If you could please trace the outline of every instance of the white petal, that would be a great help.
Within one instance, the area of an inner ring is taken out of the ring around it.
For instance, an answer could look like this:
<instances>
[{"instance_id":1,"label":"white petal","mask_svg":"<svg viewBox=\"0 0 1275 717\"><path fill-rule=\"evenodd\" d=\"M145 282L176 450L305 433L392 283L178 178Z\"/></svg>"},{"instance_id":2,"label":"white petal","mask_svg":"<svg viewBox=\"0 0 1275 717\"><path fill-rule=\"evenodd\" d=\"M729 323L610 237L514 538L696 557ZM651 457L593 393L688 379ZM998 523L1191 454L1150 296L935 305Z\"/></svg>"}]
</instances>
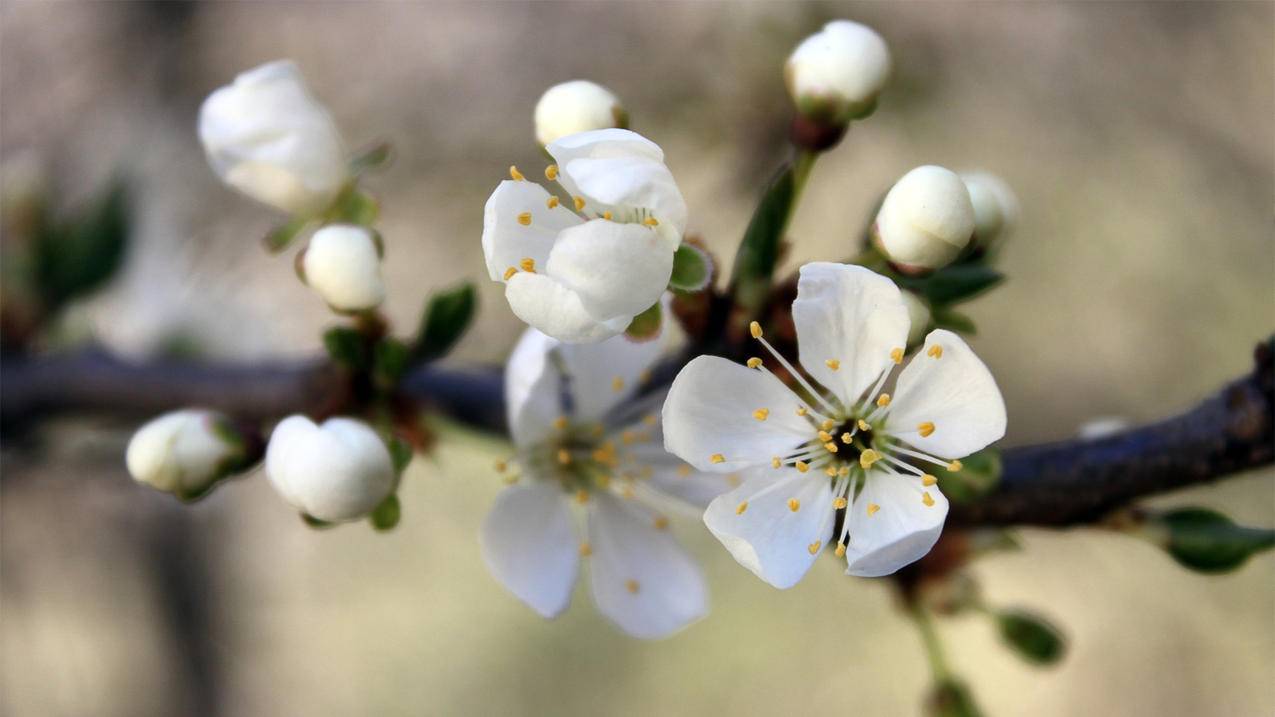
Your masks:
<instances>
[{"instance_id":1,"label":"white petal","mask_svg":"<svg viewBox=\"0 0 1275 717\"><path fill-rule=\"evenodd\" d=\"M666 289L672 270L674 249L649 227L638 224L624 224L598 219L563 231L551 250L544 272L578 295L584 308L596 319L603 320L624 316L630 319L655 304Z\"/></svg>"},{"instance_id":2,"label":"white petal","mask_svg":"<svg viewBox=\"0 0 1275 717\"><path fill-rule=\"evenodd\" d=\"M506 297L514 313L525 322L554 338L571 343L596 342L622 333L633 317L620 317L606 321L599 321L586 311L578 295L553 278L544 274L519 272L506 283Z\"/></svg>"},{"instance_id":3,"label":"white petal","mask_svg":"<svg viewBox=\"0 0 1275 717\"><path fill-rule=\"evenodd\" d=\"M688 210L685 201L671 173L663 163L645 158L590 158L574 159L562 166L561 182L575 195L582 196L586 202L583 211L594 216L610 209L625 218L629 209L642 209L659 221L661 225L674 228L675 232L670 236L675 248L686 228ZM627 217L631 222L640 217Z\"/></svg>"},{"instance_id":4,"label":"white petal","mask_svg":"<svg viewBox=\"0 0 1275 717\"><path fill-rule=\"evenodd\" d=\"M589 538L592 550L591 565L591 581L594 598L599 611L630 635L646 639L665 638L706 615L708 611L708 597L706 584L698 566L683 550L667 530L655 527L656 515L636 502L623 500L607 493L596 493L591 499L589 514Z\"/></svg>"},{"instance_id":5,"label":"white petal","mask_svg":"<svg viewBox=\"0 0 1275 717\"><path fill-rule=\"evenodd\" d=\"M744 485L715 499L704 514L705 523L739 563L776 588L785 589L794 585L804 576L831 535L834 515L830 482L821 472L800 473L792 468L760 468L747 472ZM799 501L798 510L793 511L789 500Z\"/></svg>"},{"instance_id":6,"label":"white petal","mask_svg":"<svg viewBox=\"0 0 1275 717\"><path fill-rule=\"evenodd\" d=\"M485 205L482 243L490 278L500 282L509 267L518 267L523 258L532 258L538 267L543 267L559 231L580 224L583 220L562 205L550 209L547 205L551 194L538 184L528 181L505 180L500 183ZM530 214L530 224L521 224L519 218Z\"/></svg>"},{"instance_id":7,"label":"white petal","mask_svg":"<svg viewBox=\"0 0 1275 717\"><path fill-rule=\"evenodd\" d=\"M568 606L578 570L580 546L568 503L558 486L547 483L511 486L500 493L484 522L480 539L483 558L494 577L516 596L542 616L548 618L556 617Z\"/></svg>"},{"instance_id":8,"label":"white petal","mask_svg":"<svg viewBox=\"0 0 1275 717\"><path fill-rule=\"evenodd\" d=\"M281 421L271 435L265 465L268 479L284 499L296 509L321 520L335 522L357 519L372 511L394 490L397 481L389 451L376 433L361 421L345 418L332 418L317 426L304 416L294 415Z\"/></svg>"},{"instance_id":9,"label":"white petal","mask_svg":"<svg viewBox=\"0 0 1275 717\"><path fill-rule=\"evenodd\" d=\"M625 447L623 454L624 462L621 467L627 470L631 467L641 474L642 468L650 468L649 484L656 492L674 499L683 505L684 509L693 507L701 512L714 498L739 485L739 476L733 473L727 474L702 472L664 450L661 441Z\"/></svg>"},{"instance_id":10,"label":"white petal","mask_svg":"<svg viewBox=\"0 0 1275 717\"><path fill-rule=\"evenodd\" d=\"M923 487L918 478L871 471L862 491L850 508L847 553L848 574L864 577L877 577L888 575L926 555L940 536L949 505L947 500L936 487ZM923 499L927 492L932 499L934 505L926 505ZM868 511L870 505L880 506L870 516Z\"/></svg>"},{"instance_id":11,"label":"white petal","mask_svg":"<svg viewBox=\"0 0 1275 717\"><path fill-rule=\"evenodd\" d=\"M909 325L908 310L897 288L891 280L862 267L833 263L811 263L801 267L797 298L791 307L797 332L801 366L817 381L834 392L847 408L862 395L891 364L891 351L905 348ZM827 361L840 362L834 371Z\"/></svg>"},{"instance_id":12,"label":"white petal","mask_svg":"<svg viewBox=\"0 0 1275 717\"><path fill-rule=\"evenodd\" d=\"M622 334L594 344L565 344L558 347L557 352L568 381L568 390L574 406L574 420L585 421L603 418L610 410L630 398L641 387L643 375L662 355L665 344L659 338L639 342L633 341Z\"/></svg>"},{"instance_id":13,"label":"white petal","mask_svg":"<svg viewBox=\"0 0 1275 717\"><path fill-rule=\"evenodd\" d=\"M635 132L626 129L608 128L569 135L561 138L547 145L545 149L554 159L561 166L574 159L585 158L642 157L663 163L664 154L658 145Z\"/></svg>"},{"instance_id":14,"label":"white petal","mask_svg":"<svg viewBox=\"0 0 1275 717\"><path fill-rule=\"evenodd\" d=\"M927 336L925 343L899 377L886 427L888 434L899 438L924 451L943 458L960 458L976 451L1003 437L1006 426L1006 411L1002 396L988 369L959 336L947 330L935 330ZM918 428L922 423L932 423L935 430L928 436L922 438ZM937 359L931 354L941 351Z\"/></svg>"},{"instance_id":15,"label":"white petal","mask_svg":"<svg viewBox=\"0 0 1275 717\"><path fill-rule=\"evenodd\" d=\"M376 308L385 298L385 288L381 273L381 261L375 240L369 230L360 226L344 224L328 224L314 233L305 251L302 261L306 283L311 287L333 308L344 311L360 311Z\"/></svg>"},{"instance_id":16,"label":"white petal","mask_svg":"<svg viewBox=\"0 0 1275 717\"><path fill-rule=\"evenodd\" d=\"M772 375L713 356L699 356L684 367L673 382L663 408L662 419L666 449L702 471L729 472L770 462L773 456L785 456L805 441L814 439L816 431L805 419L795 414L801 399ZM765 420L760 421L753 415L759 408L770 411ZM715 463L712 458L719 455L723 459Z\"/></svg>"},{"instance_id":17,"label":"white petal","mask_svg":"<svg viewBox=\"0 0 1275 717\"><path fill-rule=\"evenodd\" d=\"M550 352L562 343L533 328L529 328L524 333L508 359L505 371L505 399L508 423L513 441L517 446L529 446L540 442L554 430L553 422L563 414L561 373L551 364Z\"/></svg>"}]
</instances>

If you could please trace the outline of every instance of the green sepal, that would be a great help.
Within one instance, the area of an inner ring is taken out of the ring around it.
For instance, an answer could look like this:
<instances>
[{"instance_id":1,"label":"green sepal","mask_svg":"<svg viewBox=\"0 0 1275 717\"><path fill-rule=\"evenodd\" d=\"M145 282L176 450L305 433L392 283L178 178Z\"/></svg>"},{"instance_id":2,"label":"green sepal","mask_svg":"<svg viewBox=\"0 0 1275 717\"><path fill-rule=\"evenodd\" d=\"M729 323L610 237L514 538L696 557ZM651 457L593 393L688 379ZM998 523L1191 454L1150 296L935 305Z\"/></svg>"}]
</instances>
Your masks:
<instances>
[{"instance_id":1,"label":"green sepal","mask_svg":"<svg viewBox=\"0 0 1275 717\"><path fill-rule=\"evenodd\" d=\"M327 329L323 335L323 343L329 355L335 363L354 371L360 371L368 368L370 359L367 346L361 333L355 329L342 326L338 326Z\"/></svg>"},{"instance_id":2,"label":"green sepal","mask_svg":"<svg viewBox=\"0 0 1275 717\"><path fill-rule=\"evenodd\" d=\"M964 314L949 308L937 308L933 311L932 318L935 327L950 330L962 334L973 335L977 333L976 325L971 318Z\"/></svg>"},{"instance_id":3,"label":"green sepal","mask_svg":"<svg viewBox=\"0 0 1275 717\"><path fill-rule=\"evenodd\" d=\"M457 287L431 295L423 314L419 334L412 352L412 358L418 361L428 361L446 355L469 327L477 305L477 293L472 283L466 282Z\"/></svg>"},{"instance_id":4,"label":"green sepal","mask_svg":"<svg viewBox=\"0 0 1275 717\"><path fill-rule=\"evenodd\" d=\"M1004 275L991 267L981 263L972 262L961 264L950 265L926 276L920 277L898 276L895 280L900 286L922 294L936 306L959 303L973 298L1003 281Z\"/></svg>"},{"instance_id":5,"label":"green sepal","mask_svg":"<svg viewBox=\"0 0 1275 717\"><path fill-rule=\"evenodd\" d=\"M659 301L633 318L625 331L625 335L629 338L636 341L645 341L653 339L659 335L662 322L662 307Z\"/></svg>"},{"instance_id":6,"label":"green sepal","mask_svg":"<svg viewBox=\"0 0 1275 717\"><path fill-rule=\"evenodd\" d=\"M276 227L263 237L263 244L270 253L277 254L285 250L301 235L311 222L311 217L296 217L284 224Z\"/></svg>"},{"instance_id":7,"label":"green sepal","mask_svg":"<svg viewBox=\"0 0 1275 717\"><path fill-rule=\"evenodd\" d=\"M1153 523L1162 526L1167 532L1167 543L1164 547L1177 562L1188 569L1204 573L1222 573L1234 570L1244 564L1252 555L1270 549L1275 543L1275 530L1252 528L1237 525L1227 516L1208 509L1189 507L1170 511L1152 519Z\"/></svg>"},{"instance_id":8,"label":"green sepal","mask_svg":"<svg viewBox=\"0 0 1275 717\"><path fill-rule=\"evenodd\" d=\"M106 190L75 218L65 223L55 223L47 219L35 234L34 255L34 282L47 310L51 313L69 301L90 293L104 285L122 265L130 228L129 193L123 180L115 179L107 186Z\"/></svg>"},{"instance_id":9,"label":"green sepal","mask_svg":"<svg viewBox=\"0 0 1275 717\"><path fill-rule=\"evenodd\" d=\"M373 350L372 366L373 378L378 385L384 388L392 388L397 383L408 366L410 361L410 349L405 343L392 337L386 337L376 344Z\"/></svg>"},{"instance_id":10,"label":"green sepal","mask_svg":"<svg viewBox=\"0 0 1275 717\"><path fill-rule=\"evenodd\" d=\"M794 165L788 164L778 174L765 191L752 216L736 254L731 282L731 291L737 304L749 313L754 312L765 303L775 267L779 260L783 238L797 194Z\"/></svg>"},{"instance_id":11,"label":"green sepal","mask_svg":"<svg viewBox=\"0 0 1275 717\"><path fill-rule=\"evenodd\" d=\"M338 524L319 519L306 513L300 513L300 516L303 522L310 528L318 530L326 530L334 527Z\"/></svg>"},{"instance_id":12,"label":"green sepal","mask_svg":"<svg viewBox=\"0 0 1275 717\"><path fill-rule=\"evenodd\" d=\"M391 437L387 443L387 446L390 453L394 470L396 474L401 474L410 463L413 457L413 451L411 446L407 442L402 440L397 437Z\"/></svg>"},{"instance_id":13,"label":"green sepal","mask_svg":"<svg viewBox=\"0 0 1275 717\"><path fill-rule=\"evenodd\" d=\"M673 267L668 286L672 290L687 293L702 291L708 284L712 275L712 262L707 253L684 241L678 248L674 255Z\"/></svg>"},{"instance_id":14,"label":"green sepal","mask_svg":"<svg viewBox=\"0 0 1275 717\"><path fill-rule=\"evenodd\" d=\"M999 481L1002 469L1002 464L999 451L994 448L986 448L960 460L961 471L950 471L943 467L934 466L934 474L938 480L940 489L951 501L959 503L973 500L991 491Z\"/></svg>"},{"instance_id":15,"label":"green sepal","mask_svg":"<svg viewBox=\"0 0 1275 717\"><path fill-rule=\"evenodd\" d=\"M384 167L393 156L392 147L389 142L380 142L355 156L349 163L350 174L356 177L364 173Z\"/></svg>"},{"instance_id":16,"label":"green sepal","mask_svg":"<svg viewBox=\"0 0 1275 717\"><path fill-rule=\"evenodd\" d=\"M1066 643L1060 630L1042 617L1020 610L1002 610L992 613L1001 639L1023 659L1030 663L1043 666L1057 663L1064 656Z\"/></svg>"},{"instance_id":17,"label":"green sepal","mask_svg":"<svg viewBox=\"0 0 1275 717\"><path fill-rule=\"evenodd\" d=\"M982 713L977 706L969 689L963 682L952 678L947 678L933 686L927 700L925 710L926 717L981 717Z\"/></svg>"},{"instance_id":18,"label":"green sepal","mask_svg":"<svg viewBox=\"0 0 1275 717\"><path fill-rule=\"evenodd\" d=\"M387 531L393 529L399 522L401 518L401 504L396 494L391 494L380 504L375 508L369 516L369 520L373 528L378 531Z\"/></svg>"},{"instance_id":19,"label":"green sepal","mask_svg":"<svg viewBox=\"0 0 1275 717\"><path fill-rule=\"evenodd\" d=\"M380 208L378 202L369 195L361 191L356 186L352 185L341 192L327 211L324 216L325 223L345 223L369 227L375 223L379 216Z\"/></svg>"}]
</instances>

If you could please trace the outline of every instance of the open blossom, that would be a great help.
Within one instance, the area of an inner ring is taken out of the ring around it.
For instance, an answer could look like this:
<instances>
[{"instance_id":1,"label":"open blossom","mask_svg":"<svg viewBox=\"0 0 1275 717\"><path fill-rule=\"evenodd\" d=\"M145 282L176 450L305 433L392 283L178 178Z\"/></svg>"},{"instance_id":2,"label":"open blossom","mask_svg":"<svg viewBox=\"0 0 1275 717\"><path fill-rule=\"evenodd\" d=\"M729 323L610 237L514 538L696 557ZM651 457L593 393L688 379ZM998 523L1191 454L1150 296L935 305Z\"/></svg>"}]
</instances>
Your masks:
<instances>
[{"instance_id":1,"label":"open blossom","mask_svg":"<svg viewBox=\"0 0 1275 717\"><path fill-rule=\"evenodd\" d=\"M236 469L244 468L251 459L244 440L221 413L203 409L184 409L163 414L142 426L131 438L126 453L127 469L134 479L158 490L170 493L183 500L192 500L205 494L217 481Z\"/></svg>"},{"instance_id":2,"label":"open blossom","mask_svg":"<svg viewBox=\"0 0 1275 717\"><path fill-rule=\"evenodd\" d=\"M849 575L885 576L925 555L938 539L949 507L927 465L960 470L959 459L1002 437L1007 419L1001 394L986 367L956 334L936 329L898 376L893 395L882 392L893 367L903 361L909 325L908 310L893 282L862 267L817 262L801 268L797 298L792 307L801 363L811 382L770 347L755 321L751 332L810 398L793 391L769 371L760 357L749 360L747 368L718 357L702 356L689 363L674 381L663 410L666 448L702 471L744 471L744 484L712 501L704 516L706 524L741 564L775 587L786 588L800 580L827 542L835 537L837 555L846 557ZM843 519L839 535L832 535L838 512Z\"/></svg>"},{"instance_id":3,"label":"open blossom","mask_svg":"<svg viewBox=\"0 0 1275 717\"><path fill-rule=\"evenodd\" d=\"M309 215L327 208L349 179L346 150L342 139L327 109L312 96L294 62L283 60L268 63L238 75L232 84L215 90L204 102L199 113L199 135L212 168L224 182L252 198L292 214Z\"/></svg>"},{"instance_id":4,"label":"open blossom","mask_svg":"<svg viewBox=\"0 0 1275 717\"><path fill-rule=\"evenodd\" d=\"M512 462L497 464L510 485L500 493L482 528L482 553L491 572L513 594L544 617L554 618L567 607L582 559L589 560L593 596L599 610L625 632L651 640L669 635L707 614L707 590L701 572L668 531L668 520L654 506L670 498L701 508L737 479L727 476L701 474L663 450L657 411L659 396L635 398L649 369L662 353L659 339L635 344L620 336L590 345L567 345L529 328L512 353L506 371L506 404L516 455ZM587 517L583 537L577 527L572 508L578 506Z\"/></svg>"},{"instance_id":5,"label":"open blossom","mask_svg":"<svg viewBox=\"0 0 1275 717\"><path fill-rule=\"evenodd\" d=\"M381 272L381 254L377 238L365 227L343 224L327 225L315 232L301 258L302 279L335 310L349 312L365 311L377 307L385 298L385 288Z\"/></svg>"},{"instance_id":6,"label":"open blossom","mask_svg":"<svg viewBox=\"0 0 1275 717\"><path fill-rule=\"evenodd\" d=\"M367 515L394 491L398 479L389 450L377 433L360 420L346 418L330 418L319 426L301 414L283 419L275 428L268 445L265 465L267 476L278 493L291 505L304 514L326 522L350 521Z\"/></svg>"},{"instance_id":7,"label":"open blossom","mask_svg":"<svg viewBox=\"0 0 1275 717\"><path fill-rule=\"evenodd\" d=\"M585 80L574 80L554 85L543 94L535 107L534 118L536 138L544 146L566 136L587 131L610 128L627 128L628 117L617 96L601 85Z\"/></svg>"},{"instance_id":8,"label":"open blossom","mask_svg":"<svg viewBox=\"0 0 1275 717\"><path fill-rule=\"evenodd\" d=\"M862 24L845 20L830 22L819 32L807 38L793 51L785 66L785 78L789 92L801 114L813 120L834 124L843 124L871 113L890 72L891 61L887 45L875 31Z\"/></svg>"},{"instance_id":9,"label":"open blossom","mask_svg":"<svg viewBox=\"0 0 1275 717\"><path fill-rule=\"evenodd\" d=\"M635 316L655 304L667 286L687 220L686 205L657 145L632 131L609 128L566 136L545 147L556 163L544 169L545 178L558 182L567 196L555 196L511 166L511 179L502 181L486 203L482 243L490 278L506 284L506 298L517 317L550 336L571 343L596 342L622 333Z\"/></svg>"}]
</instances>

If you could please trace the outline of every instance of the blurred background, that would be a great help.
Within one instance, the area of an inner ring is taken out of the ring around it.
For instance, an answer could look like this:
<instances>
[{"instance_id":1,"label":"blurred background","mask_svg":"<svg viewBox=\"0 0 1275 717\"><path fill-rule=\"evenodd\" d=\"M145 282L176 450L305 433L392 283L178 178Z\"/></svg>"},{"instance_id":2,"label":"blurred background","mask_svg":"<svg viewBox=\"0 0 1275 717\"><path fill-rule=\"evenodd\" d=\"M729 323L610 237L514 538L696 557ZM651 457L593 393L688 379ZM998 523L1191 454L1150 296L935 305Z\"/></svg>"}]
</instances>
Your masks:
<instances>
[{"instance_id":1,"label":"blurred background","mask_svg":"<svg viewBox=\"0 0 1275 717\"><path fill-rule=\"evenodd\" d=\"M295 59L354 147L390 139L397 161L367 185L382 200L390 319L411 327L428 292L470 277L481 287L481 317L452 360L500 362L521 327L483 270L479 241L483 201L511 164L540 167L530 110L549 84L580 77L605 83L624 99L634 128L660 143L691 207L691 228L728 261L764 182L784 157L789 107L779 70L792 46L833 17L870 23L890 42L897 69L877 112L818 165L793 228L787 271L809 260L849 257L875 200L906 169L925 163L998 172L1019 192L1024 218L1002 257L1009 284L966 307L981 327L974 346L996 374L1010 408L1009 445L1066 437L1098 415L1145 421L1180 411L1250 366L1251 347L1271 331L1275 312L1275 5L1191 3L945 4L653 3L8 3L0 4L0 160L9 184L41 173L67 207L95 194L117 172L132 182L136 229L122 270L103 292L67 311L55 333L62 345L93 338L125 356L141 357L179 345L204 357L241 360L313 355L330 314L294 277L290 258L267 256L258 240L280 218L223 187L206 165L194 129L199 102L238 72L281 56ZM404 521L384 536L359 523L320 533L306 528L257 475L226 485L192 508L132 483L122 465L132 421L68 416L4 447L0 535L0 712L11 715L804 714L831 709L889 715L918 713L929 678L919 640L882 582L847 579L830 559L790 592L773 591L734 563L692 516L673 526L706 568L714 598L711 618L662 643L628 640L596 614L584 589L559 621L545 623L498 586L482 566L475 534L500 481L488 468L504 447L498 440L448 432L435 455L415 460L403 487ZM974 568L992 605L1032 607L1065 628L1072 649L1056 669L1029 668L1002 648L985 618L941 622L951 659L991 715L1275 715L1275 559L1268 554L1221 578L1187 573L1154 547L1107 532L1024 530L1025 550L984 559ZM1275 525L1270 470L1153 501L1214 507L1251 526Z\"/></svg>"}]
</instances>

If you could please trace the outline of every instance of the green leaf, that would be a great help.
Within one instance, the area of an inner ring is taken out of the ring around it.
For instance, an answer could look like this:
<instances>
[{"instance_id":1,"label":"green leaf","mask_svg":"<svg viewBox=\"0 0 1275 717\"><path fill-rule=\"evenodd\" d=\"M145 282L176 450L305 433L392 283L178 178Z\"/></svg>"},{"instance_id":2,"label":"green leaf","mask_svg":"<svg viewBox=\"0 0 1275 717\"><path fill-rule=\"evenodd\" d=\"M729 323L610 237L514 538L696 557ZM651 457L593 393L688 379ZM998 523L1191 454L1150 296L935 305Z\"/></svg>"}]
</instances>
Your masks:
<instances>
[{"instance_id":1,"label":"green leaf","mask_svg":"<svg viewBox=\"0 0 1275 717\"><path fill-rule=\"evenodd\" d=\"M380 385L387 388L395 386L410 362L410 349L401 341L392 337L386 337L376 344L373 350L372 368L374 380Z\"/></svg>"},{"instance_id":2,"label":"green leaf","mask_svg":"<svg viewBox=\"0 0 1275 717\"><path fill-rule=\"evenodd\" d=\"M395 473L401 474L410 463L413 457L413 451L410 445L406 442L396 437L391 437L388 443L388 448L390 452Z\"/></svg>"},{"instance_id":3,"label":"green leaf","mask_svg":"<svg viewBox=\"0 0 1275 717\"><path fill-rule=\"evenodd\" d=\"M356 176L372 170L379 169L388 163L392 156L392 146L387 142L381 142L356 155L351 161L349 166L351 175Z\"/></svg>"},{"instance_id":4,"label":"green leaf","mask_svg":"<svg viewBox=\"0 0 1275 717\"><path fill-rule=\"evenodd\" d=\"M985 448L959 461L961 467L959 471L952 471L936 466L933 474L939 479L939 486L944 495L954 502L968 502L991 491L999 480L1002 468L999 451L994 448Z\"/></svg>"},{"instance_id":5,"label":"green leaf","mask_svg":"<svg viewBox=\"0 0 1275 717\"><path fill-rule=\"evenodd\" d=\"M971 693L964 683L950 678L940 682L933 687L927 700L925 714L931 717L981 717L981 712L974 701Z\"/></svg>"},{"instance_id":6,"label":"green leaf","mask_svg":"<svg viewBox=\"0 0 1275 717\"><path fill-rule=\"evenodd\" d=\"M267 250L273 254L277 254L285 250L304 231L311 221L310 217L297 217L282 225L274 228L262 239Z\"/></svg>"},{"instance_id":7,"label":"green leaf","mask_svg":"<svg viewBox=\"0 0 1275 717\"><path fill-rule=\"evenodd\" d=\"M1047 665L1054 664L1062 658L1065 652L1065 640L1058 629L1042 617L1020 610L1003 610L993 614L1001 639L1027 662L1038 665Z\"/></svg>"},{"instance_id":8,"label":"green leaf","mask_svg":"<svg viewBox=\"0 0 1275 717\"><path fill-rule=\"evenodd\" d=\"M635 317L625 331L625 335L636 341L644 341L652 339L659 335L662 321L662 308L659 301Z\"/></svg>"},{"instance_id":9,"label":"green leaf","mask_svg":"<svg viewBox=\"0 0 1275 717\"><path fill-rule=\"evenodd\" d=\"M1168 529L1168 540L1166 549L1177 562L1190 569L1206 573L1224 573L1238 568L1254 554L1270 549L1275 543L1275 530L1241 527L1226 516L1208 509L1188 507L1171 511L1157 517L1152 520Z\"/></svg>"},{"instance_id":10,"label":"green leaf","mask_svg":"<svg viewBox=\"0 0 1275 717\"><path fill-rule=\"evenodd\" d=\"M337 363L351 370L357 371L366 369L369 364L368 348L362 334L353 328L337 326L329 329L323 333L323 343L330 357Z\"/></svg>"},{"instance_id":11,"label":"green leaf","mask_svg":"<svg viewBox=\"0 0 1275 717\"><path fill-rule=\"evenodd\" d=\"M104 285L121 266L130 228L128 187L119 179L112 181L104 193L77 217L65 224L48 224L36 233L34 252L35 279L45 305L51 312L73 299L89 294Z\"/></svg>"},{"instance_id":12,"label":"green leaf","mask_svg":"<svg viewBox=\"0 0 1275 717\"><path fill-rule=\"evenodd\" d=\"M1004 280L1004 275L987 265L978 263L968 263L948 266L932 274L922 277L897 277L897 284L922 294L937 306L962 302L973 298Z\"/></svg>"},{"instance_id":13,"label":"green leaf","mask_svg":"<svg viewBox=\"0 0 1275 717\"><path fill-rule=\"evenodd\" d=\"M933 312L933 320L936 327L950 330L961 334L973 335L977 333L975 324L967 315L949 308L937 309Z\"/></svg>"},{"instance_id":14,"label":"green leaf","mask_svg":"<svg viewBox=\"0 0 1275 717\"><path fill-rule=\"evenodd\" d=\"M782 169L766 190L754 212L736 254L731 284L731 291L737 304L750 313L763 305L769 291L774 270L780 256L782 240L798 193L794 165L789 164Z\"/></svg>"},{"instance_id":15,"label":"green leaf","mask_svg":"<svg viewBox=\"0 0 1275 717\"><path fill-rule=\"evenodd\" d=\"M374 529L378 531L387 531L393 529L399 522L401 518L401 504L396 494L391 494L369 515L369 519Z\"/></svg>"},{"instance_id":16,"label":"green leaf","mask_svg":"<svg viewBox=\"0 0 1275 717\"><path fill-rule=\"evenodd\" d=\"M683 242L678 248L674 256L674 264L668 287L673 290L688 293L703 290L709 283L712 273L712 261L706 253L693 245Z\"/></svg>"},{"instance_id":17,"label":"green leaf","mask_svg":"<svg viewBox=\"0 0 1275 717\"><path fill-rule=\"evenodd\" d=\"M370 196L352 186L340 193L325 215L327 221L353 224L368 227L375 223L379 215L379 203Z\"/></svg>"},{"instance_id":18,"label":"green leaf","mask_svg":"<svg viewBox=\"0 0 1275 717\"><path fill-rule=\"evenodd\" d=\"M455 288L434 294L430 299L425 309L418 338L412 354L413 358L420 361L432 360L447 354L468 328L474 315L477 299L476 291L471 283L466 282Z\"/></svg>"}]
</instances>

